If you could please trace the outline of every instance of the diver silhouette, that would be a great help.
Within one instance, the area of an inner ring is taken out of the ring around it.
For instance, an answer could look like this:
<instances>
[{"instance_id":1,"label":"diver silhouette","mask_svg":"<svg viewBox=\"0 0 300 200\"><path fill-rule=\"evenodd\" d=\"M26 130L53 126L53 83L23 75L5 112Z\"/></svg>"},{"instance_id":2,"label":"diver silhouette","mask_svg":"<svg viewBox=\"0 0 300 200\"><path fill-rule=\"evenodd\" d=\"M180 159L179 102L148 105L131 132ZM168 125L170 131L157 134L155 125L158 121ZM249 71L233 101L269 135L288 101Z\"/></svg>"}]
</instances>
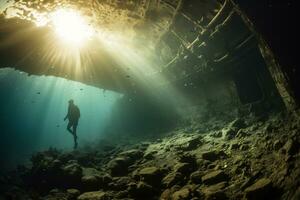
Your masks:
<instances>
[{"instance_id":1,"label":"diver silhouette","mask_svg":"<svg viewBox=\"0 0 300 200\"><path fill-rule=\"evenodd\" d=\"M64 119L64 122L67 118L69 121L67 126L67 130L73 135L74 139L74 149L76 149L78 145L77 140L77 136L76 132L78 124L78 123L80 116L80 111L78 107L78 106L75 105L73 100L72 99L68 101L69 105L68 108L68 112Z\"/></svg>"}]
</instances>

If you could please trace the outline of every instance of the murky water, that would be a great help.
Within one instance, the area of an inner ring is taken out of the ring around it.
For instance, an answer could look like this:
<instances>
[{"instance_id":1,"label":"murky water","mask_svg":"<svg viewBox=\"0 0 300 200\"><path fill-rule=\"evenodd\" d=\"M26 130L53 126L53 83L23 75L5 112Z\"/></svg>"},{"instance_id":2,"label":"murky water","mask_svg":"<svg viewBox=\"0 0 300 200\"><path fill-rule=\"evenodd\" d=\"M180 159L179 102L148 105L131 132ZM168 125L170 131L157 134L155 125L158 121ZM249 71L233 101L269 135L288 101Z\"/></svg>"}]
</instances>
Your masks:
<instances>
[{"instance_id":1,"label":"murky water","mask_svg":"<svg viewBox=\"0 0 300 200\"><path fill-rule=\"evenodd\" d=\"M66 130L67 123L63 120L67 112L69 99L74 99L75 104L80 108L81 114L78 127L79 144L83 146L88 143L90 143L101 137L109 119L112 108L117 99L121 98L121 94L102 90L75 82L53 77L47 77L27 76L27 74L16 71L12 69L0 69L0 126L1 138L0 142L1 150L0 156L2 165L1 167L7 167L29 158L32 152L52 147L60 149L73 149L73 140L71 135Z\"/></svg>"}]
</instances>

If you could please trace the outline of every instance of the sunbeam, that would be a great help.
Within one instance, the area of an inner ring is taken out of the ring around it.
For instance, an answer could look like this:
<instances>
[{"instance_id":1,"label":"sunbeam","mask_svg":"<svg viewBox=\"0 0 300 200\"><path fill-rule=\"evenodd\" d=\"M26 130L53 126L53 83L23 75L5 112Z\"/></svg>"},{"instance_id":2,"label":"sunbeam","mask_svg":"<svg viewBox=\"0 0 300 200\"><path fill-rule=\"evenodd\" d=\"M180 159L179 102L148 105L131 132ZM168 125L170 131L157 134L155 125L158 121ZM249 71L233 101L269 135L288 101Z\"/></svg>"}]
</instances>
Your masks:
<instances>
[{"instance_id":1,"label":"sunbeam","mask_svg":"<svg viewBox=\"0 0 300 200\"><path fill-rule=\"evenodd\" d=\"M93 36L94 32L93 30L87 23L81 15L73 10L69 9L59 9L50 14L51 23L52 22L55 30L63 42L67 42L73 45L82 45L83 42L89 39Z\"/></svg>"}]
</instances>

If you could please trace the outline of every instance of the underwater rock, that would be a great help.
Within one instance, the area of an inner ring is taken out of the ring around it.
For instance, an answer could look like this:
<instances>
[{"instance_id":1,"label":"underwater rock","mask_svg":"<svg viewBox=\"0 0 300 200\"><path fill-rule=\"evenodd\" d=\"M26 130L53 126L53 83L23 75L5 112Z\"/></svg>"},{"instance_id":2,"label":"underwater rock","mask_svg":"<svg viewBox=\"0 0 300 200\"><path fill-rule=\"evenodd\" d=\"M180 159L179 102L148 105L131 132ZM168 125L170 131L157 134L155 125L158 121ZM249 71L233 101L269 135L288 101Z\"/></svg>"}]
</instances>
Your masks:
<instances>
[{"instance_id":1,"label":"underwater rock","mask_svg":"<svg viewBox=\"0 0 300 200\"><path fill-rule=\"evenodd\" d=\"M190 151L195 149L201 145L202 145L202 139L201 141L202 137L200 136L195 136L197 137L193 137L191 138L183 144L180 145L176 148L179 150L181 150Z\"/></svg>"},{"instance_id":2,"label":"underwater rock","mask_svg":"<svg viewBox=\"0 0 300 200\"><path fill-rule=\"evenodd\" d=\"M200 193L204 195L205 199L206 200L222 200L227 199L226 195L223 189L227 186L227 182L220 182L220 183L203 188Z\"/></svg>"},{"instance_id":3,"label":"underwater rock","mask_svg":"<svg viewBox=\"0 0 300 200\"><path fill-rule=\"evenodd\" d=\"M216 170L218 171L214 171L207 174L202 177L202 181L204 184L211 185L224 181L227 181L228 180L228 176L221 170Z\"/></svg>"},{"instance_id":4,"label":"underwater rock","mask_svg":"<svg viewBox=\"0 0 300 200\"><path fill-rule=\"evenodd\" d=\"M300 145L299 144L296 140L290 139L289 139L282 148L282 151L286 154L290 156L291 156L297 153L299 149Z\"/></svg>"},{"instance_id":5,"label":"underwater rock","mask_svg":"<svg viewBox=\"0 0 300 200\"><path fill-rule=\"evenodd\" d=\"M82 173L82 169L80 165L76 163L72 163L63 167L64 181L65 181L67 185L72 186L78 186L81 181Z\"/></svg>"},{"instance_id":6,"label":"underwater rock","mask_svg":"<svg viewBox=\"0 0 300 200\"><path fill-rule=\"evenodd\" d=\"M96 169L92 168L82 168L82 176L81 181L83 189L83 191L93 191L97 190L105 185L104 181L104 177L105 175ZM107 173L106 176L108 176Z\"/></svg>"},{"instance_id":7,"label":"underwater rock","mask_svg":"<svg viewBox=\"0 0 300 200\"><path fill-rule=\"evenodd\" d=\"M149 185L144 182L140 181L139 183L133 183L129 184L128 189L128 194L130 197L134 197L136 199L142 199L150 197L148 196L153 196L157 193L152 186Z\"/></svg>"},{"instance_id":8,"label":"underwater rock","mask_svg":"<svg viewBox=\"0 0 300 200\"><path fill-rule=\"evenodd\" d=\"M118 190L118 191L127 189L128 185L132 182L132 179L129 177L123 176L125 177L117 177L113 178L112 182L110 183L109 184L109 188L114 190Z\"/></svg>"},{"instance_id":9,"label":"underwater rock","mask_svg":"<svg viewBox=\"0 0 300 200\"><path fill-rule=\"evenodd\" d=\"M70 200L73 198L67 193L59 192L57 193L48 195L42 198L42 200Z\"/></svg>"},{"instance_id":10,"label":"underwater rock","mask_svg":"<svg viewBox=\"0 0 300 200\"><path fill-rule=\"evenodd\" d=\"M108 163L108 168L110 171L111 176L123 176L127 174L127 170L129 165L130 165L130 158L126 157L119 157L112 160Z\"/></svg>"},{"instance_id":11,"label":"underwater rock","mask_svg":"<svg viewBox=\"0 0 300 200\"><path fill-rule=\"evenodd\" d=\"M231 140L231 139L235 138L236 134L237 134L237 130L234 128L227 128L223 130L223 134L225 139L227 140Z\"/></svg>"},{"instance_id":12,"label":"underwater rock","mask_svg":"<svg viewBox=\"0 0 300 200\"><path fill-rule=\"evenodd\" d=\"M112 160L108 163L108 168L110 171L111 176L123 176L127 175L128 171L128 167L134 163L137 160L142 158L144 154L142 151L136 149L132 149L132 150L125 151L120 153L117 158L116 158Z\"/></svg>"},{"instance_id":13,"label":"underwater rock","mask_svg":"<svg viewBox=\"0 0 300 200\"><path fill-rule=\"evenodd\" d=\"M144 168L139 171L140 180L144 181L144 182L149 184L153 186L154 185L159 185L162 177L162 173L160 169L156 167L146 167L148 168Z\"/></svg>"},{"instance_id":14,"label":"underwater rock","mask_svg":"<svg viewBox=\"0 0 300 200\"><path fill-rule=\"evenodd\" d=\"M134 149L126 151L120 153L119 156L122 157L127 157L129 158L131 163L143 157L144 153L141 151L137 149Z\"/></svg>"},{"instance_id":15,"label":"underwater rock","mask_svg":"<svg viewBox=\"0 0 300 200\"><path fill-rule=\"evenodd\" d=\"M278 139L279 140L274 141L273 145L273 149L276 151L277 151L283 146L282 142Z\"/></svg>"},{"instance_id":16,"label":"underwater rock","mask_svg":"<svg viewBox=\"0 0 300 200\"><path fill-rule=\"evenodd\" d=\"M254 184L249 187L245 189L245 197L249 200L262 200L267 199L271 196L269 196L272 189L272 185L270 180L266 178L262 178L255 182Z\"/></svg>"},{"instance_id":17,"label":"underwater rock","mask_svg":"<svg viewBox=\"0 0 300 200\"><path fill-rule=\"evenodd\" d=\"M211 137L218 138L222 137L223 134L222 131L217 131L213 133L212 132Z\"/></svg>"},{"instance_id":18,"label":"underwater rock","mask_svg":"<svg viewBox=\"0 0 300 200\"><path fill-rule=\"evenodd\" d=\"M192 165L196 165L197 161L196 163L196 156L193 154L189 152L184 152L180 154L178 160L179 162L186 163L190 163Z\"/></svg>"},{"instance_id":19,"label":"underwater rock","mask_svg":"<svg viewBox=\"0 0 300 200\"><path fill-rule=\"evenodd\" d=\"M299 186L295 193L291 199L300 199L300 186Z\"/></svg>"},{"instance_id":20,"label":"underwater rock","mask_svg":"<svg viewBox=\"0 0 300 200\"><path fill-rule=\"evenodd\" d=\"M94 168L87 168L83 167L82 170L82 176L101 176L101 172Z\"/></svg>"},{"instance_id":21,"label":"underwater rock","mask_svg":"<svg viewBox=\"0 0 300 200\"><path fill-rule=\"evenodd\" d=\"M101 177L102 179L102 181L103 187L109 186L107 185L112 181L112 177L108 174L106 174Z\"/></svg>"},{"instance_id":22,"label":"underwater rock","mask_svg":"<svg viewBox=\"0 0 300 200\"><path fill-rule=\"evenodd\" d=\"M9 189L9 190L3 194L0 194L0 198L4 195L3 200L9 199L26 200L31 200L31 198L27 193L26 195L26 191L20 188L21 187L14 186L10 188Z\"/></svg>"},{"instance_id":23,"label":"underwater rock","mask_svg":"<svg viewBox=\"0 0 300 200\"><path fill-rule=\"evenodd\" d=\"M167 189L163 191L160 196L159 200L170 200L171 198L172 193L171 189Z\"/></svg>"},{"instance_id":24,"label":"underwater rock","mask_svg":"<svg viewBox=\"0 0 300 200\"><path fill-rule=\"evenodd\" d=\"M203 172L200 171L197 171L193 172L190 176L190 180L194 183L198 184L202 183L202 179L201 179L203 175Z\"/></svg>"},{"instance_id":25,"label":"underwater rock","mask_svg":"<svg viewBox=\"0 0 300 200\"><path fill-rule=\"evenodd\" d=\"M189 193L191 193L189 189L188 188L184 188L176 192L172 195L172 200L189 200L191 198L191 194Z\"/></svg>"},{"instance_id":26,"label":"underwater rock","mask_svg":"<svg viewBox=\"0 0 300 200\"><path fill-rule=\"evenodd\" d=\"M85 175L87 176L83 176L81 179L83 191L94 191L99 189L101 184L101 178L99 176L89 175Z\"/></svg>"},{"instance_id":27,"label":"underwater rock","mask_svg":"<svg viewBox=\"0 0 300 200\"><path fill-rule=\"evenodd\" d=\"M241 129L237 132L236 137L239 138L243 138L247 136L249 134L243 129Z\"/></svg>"},{"instance_id":28,"label":"underwater rock","mask_svg":"<svg viewBox=\"0 0 300 200\"><path fill-rule=\"evenodd\" d=\"M77 199L78 200L107 200L111 199L105 194L107 193L100 191L97 191L93 192L87 192L80 195Z\"/></svg>"},{"instance_id":29,"label":"underwater rock","mask_svg":"<svg viewBox=\"0 0 300 200\"><path fill-rule=\"evenodd\" d=\"M139 182L137 185L137 195L140 196L146 197L153 196L154 192L155 194L153 187L143 182Z\"/></svg>"},{"instance_id":30,"label":"underwater rock","mask_svg":"<svg viewBox=\"0 0 300 200\"><path fill-rule=\"evenodd\" d=\"M239 118L237 119L236 119L229 124L230 129L231 128L235 128L240 129L245 128L246 125L244 120L240 118Z\"/></svg>"},{"instance_id":31,"label":"underwater rock","mask_svg":"<svg viewBox=\"0 0 300 200\"><path fill-rule=\"evenodd\" d=\"M184 175L188 175L194 170L194 166L190 163L178 163L174 166L174 170L176 173L180 173Z\"/></svg>"},{"instance_id":32,"label":"underwater rock","mask_svg":"<svg viewBox=\"0 0 300 200\"><path fill-rule=\"evenodd\" d=\"M239 148L239 150L244 151L248 150L250 147L249 145L245 144L241 145Z\"/></svg>"},{"instance_id":33,"label":"underwater rock","mask_svg":"<svg viewBox=\"0 0 300 200\"><path fill-rule=\"evenodd\" d=\"M172 186L181 182L183 178L183 175L180 173L176 172L172 172L170 173L164 177L162 181L162 185L167 188L172 187Z\"/></svg>"},{"instance_id":34,"label":"underwater rock","mask_svg":"<svg viewBox=\"0 0 300 200\"><path fill-rule=\"evenodd\" d=\"M123 190L125 191L119 191L115 193L114 192L114 197L117 199L129 200L129 199L125 197L129 197L127 196L129 195L127 190Z\"/></svg>"},{"instance_id":35,"label":"underwater rock","mask_svg":"<svg viewBox=\"0 0 300 200\"><path fill-rule=\"evenodd\" d=\"M68 195L69 193L70 199L78 199L76 198L80 195L80 191L76 189L67 189L66 193L67 191Z\"/></svg>"},{"instance_id":36,"label":"underwater rock","mask_svg":"<svg viewBox=\"0 0 300 200\"><path fill-rule=\"evenodd\" d=\"M235 150L239 149L240 145L239 142L235 141L236 142L231 143L229 149L230 150Z\"/></svg>"},{"instance_id":37,"label":"underwater rock","mask_svg":"<svg viewBox=\"0 0 300 200\"><path fill-rule=\"evenodd\" d=\"M277 195L279 199L290 199L297 194L299 171L298 144L297 135L291 136L285 132L290 126L282 128L271 134L264 132L265 125L261 124L254 131L229 141L224 141L225 138L211 138L211 132L201 134L203 144L192 151L185 149L177 150L176 146L184 144L192 138L191 134L183 134L180 129L178 134L171 133L160 141L155 140L143 152L138 148L139 144L133 144L121 146L112 151L95 153L93 149L83 152L78 151L70 153L57 152L52 150L48 152L43 152L34 158L33 166L29 168L21 168L18 174L26 178L18 180L17 175L1 178L0 182L8 182L21 188L20 192L10 193L11 197L18 194L25 199L40 199L54 200L63 199L72 200L79 199L97 199L148 200L159 199L163 200L182 199L196 200L203 199L209 200L238 199L271 199ZM100 158L92 158L93 162L89 162L83 165L78 163L78 159L84 160L89 159L93 155ZM28 193L24 188L22 181L28 186ZM248 133L251 128L239 129ZM271 177L266 180L257 180L261 177ZM98 159L102 161L96 165L94 161ZM66 190L73 187L74 192ZM171 151L166 151L167 147ZM80 191L85 193L80 195ZM79 182L75 184L74 180Z\"/></svg>"},{"instance_id":38,"label":"underwater rock","mask_svg":"<svg viewBox=\"0 0 300 200\"><path fill-rule=\"evenodd\" d=\"M207 151L202 153L202 159L211 161L215 161L223 157L226 157L226 154L222 151L213 150L211 151Z\"/></svg>"},{"instance_id":39,"label":"underwater rock","mask_svg":"<svg viewBox=\"0 0 300 200\"><path fill-rule=\"evenodd\" d=\"M176 185L171 188L169 188L163 191L161 194L159 199L162 200L171 200L172 198L172 196L175 192L180 190L181 188L180 186Z\"/></svg>"},{"instance_id":40,"label":"underwater rock","mask_svg":"<svg viewBox=\"0 0 300 200\"><path fill-rule=\"evenodd\" d=\"M146 153L145 153L143 157L144 159L149 160L154 158L154 155L158 152L156 151L150 151Z\"/></svg>"}]
</instances>

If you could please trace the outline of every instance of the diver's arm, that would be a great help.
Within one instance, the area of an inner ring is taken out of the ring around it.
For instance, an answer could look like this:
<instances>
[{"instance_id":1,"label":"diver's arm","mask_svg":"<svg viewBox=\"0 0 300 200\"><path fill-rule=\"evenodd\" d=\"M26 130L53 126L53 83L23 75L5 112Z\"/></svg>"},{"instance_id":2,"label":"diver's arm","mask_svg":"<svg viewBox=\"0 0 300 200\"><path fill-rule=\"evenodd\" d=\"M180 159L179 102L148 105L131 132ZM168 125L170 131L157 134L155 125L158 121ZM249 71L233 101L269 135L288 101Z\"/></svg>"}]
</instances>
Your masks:
<instances>
[{"instance_id":1,"label":"diver's arm","mask_svg":"<svg viewBox=\"0 0 300 200\"><path fill-rule=\"evenodd\" d=\"M70 113L70 108L69 106L68 111L64 119L64 121L67 119Z\"/></svg>"}]
</instances>

